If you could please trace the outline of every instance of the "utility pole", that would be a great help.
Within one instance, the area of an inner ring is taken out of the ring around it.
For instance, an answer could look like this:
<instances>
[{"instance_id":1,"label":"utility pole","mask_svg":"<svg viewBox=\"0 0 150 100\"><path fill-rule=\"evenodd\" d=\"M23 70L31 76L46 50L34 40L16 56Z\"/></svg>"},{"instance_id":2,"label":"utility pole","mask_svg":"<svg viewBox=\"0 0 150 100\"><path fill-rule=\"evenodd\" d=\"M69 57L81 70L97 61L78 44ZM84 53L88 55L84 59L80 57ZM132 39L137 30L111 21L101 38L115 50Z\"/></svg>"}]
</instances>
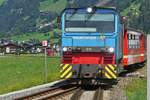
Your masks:
<instances>
[{"instance_id":1,"label":"utility pole","mask_svg":"<svg viewBox=\"0 0 150 100\"><path fill-rule=\"evenodd\" d=\"M44 70L44 82L47 83L48 74L47 69L48 69L47 64L47 51L48 41L46 40L44 41L42 41L42 45L44 48L44 53L45 59L44 60L45 64L43 65L45 65Z\"/></svg>"},{"instance_id":2,"label":"utility pole","mask_svg":"<svg viewBox=\"0 0 150 100\"><path fill-rule=\"evenodd\" d=\"M47 66L47 53L46 46L44 52L45 50L45 83L47 83L48 74L46 73L48 73L47 70L48 69Z\"/></svg>"}]
</instances>

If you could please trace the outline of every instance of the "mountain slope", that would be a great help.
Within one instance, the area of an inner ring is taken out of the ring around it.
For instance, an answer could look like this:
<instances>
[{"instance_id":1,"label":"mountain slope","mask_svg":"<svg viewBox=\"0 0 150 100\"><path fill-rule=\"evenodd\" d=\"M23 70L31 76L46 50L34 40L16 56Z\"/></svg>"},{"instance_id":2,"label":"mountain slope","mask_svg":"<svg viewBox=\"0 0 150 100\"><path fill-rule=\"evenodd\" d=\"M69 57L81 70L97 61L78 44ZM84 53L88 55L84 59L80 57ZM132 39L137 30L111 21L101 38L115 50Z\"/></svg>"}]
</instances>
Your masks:
<instances>
[{"instance_id":1,"label":"mountain slope","mask_svg":"<svg viewBox=\"0 0 150 100\"><path fill-rule=\"evenodd\" d=\"M39 27L42 25L49 23L55 19L56 19L56 16L66 7L85 7L97 4L102 4L108 1L112 2L118 8L122 15L127 16L128 16L128 20L129 24L127 24L131 27L137 28L145 31L148 33L150 30L150 28L149 23L150 25L149 19L150 13L148 13L150 4L150 0L121 0L123 1L117 0L0 0L0 5L1 3L0 10L0 36L3 36L1 35L2 33L9 34L14 34L31 33L39 31ZM50 31L50 26L49 26L42 32L46 32ZM6 1L8 3L3 3Z\"/></svg>"},{"instance_id":2,"label":"mountain slope","mask_svg":"<svg viewBox=\"0 0 150 100\"><path fill-rule=\"evenodd\" d=\"M59 12L63 10L66 6L67 4L67 0L55 0L57 1L53 0L45 0L41 2L40 3L40 8L39 6L40 11L44 12L45 11Z\"/></svg>"},{"instance_id":3,"label":"mountain slope","mask_svg":"<svg viewBox=\"0 0 150 100\"><path fill-rule=\"evenodd\" d=\"M150 0L121 0L123 1L118 0L114 0L115 5L118 7L121 13L121 15L125 16L127 17L128 27L130 27L143 31L148 34L150 34L150 16L149 18L150 14Z\"/></svg>"}]
</instances>

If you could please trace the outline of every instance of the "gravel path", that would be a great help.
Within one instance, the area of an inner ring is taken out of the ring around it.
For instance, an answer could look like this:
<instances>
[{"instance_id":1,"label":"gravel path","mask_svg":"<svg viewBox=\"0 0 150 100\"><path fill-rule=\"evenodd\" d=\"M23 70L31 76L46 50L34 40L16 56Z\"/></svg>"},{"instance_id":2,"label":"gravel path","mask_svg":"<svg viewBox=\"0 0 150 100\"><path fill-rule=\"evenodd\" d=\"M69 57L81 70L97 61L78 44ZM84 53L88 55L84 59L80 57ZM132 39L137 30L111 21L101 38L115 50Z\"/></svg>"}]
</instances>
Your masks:
<instances>
[{"instance_id":1,"label":"gravel path","mask_svg":"<svg viewBox=\"0 0 150 100\"><path fill-rule=\"evenodd\" d=\"M111 96L110 95L111 91L109 90L105 90L103 93L103 100L110 100Z\"/></svg>"},{"instance_id":2,"label":"gravel path","mask_svg":"<svg viewBox=\"0 0 150 100\"><path fill-rule=\"evenodd\" d=\"M70 100L70 98L71 98L73 94L72 94L62 97L59 98L54 100Z\"/></svg>"},{"instance_id":3,"label":"gravel path","mask_svg":"<svg viewBox=\"0 0 150 100\"><path fill-rule=\"evenodd\" d=\"M82 95L80 99L81 100L93 100L94 95L95 91L85 91Z\"/></svg>"}]
</instances>

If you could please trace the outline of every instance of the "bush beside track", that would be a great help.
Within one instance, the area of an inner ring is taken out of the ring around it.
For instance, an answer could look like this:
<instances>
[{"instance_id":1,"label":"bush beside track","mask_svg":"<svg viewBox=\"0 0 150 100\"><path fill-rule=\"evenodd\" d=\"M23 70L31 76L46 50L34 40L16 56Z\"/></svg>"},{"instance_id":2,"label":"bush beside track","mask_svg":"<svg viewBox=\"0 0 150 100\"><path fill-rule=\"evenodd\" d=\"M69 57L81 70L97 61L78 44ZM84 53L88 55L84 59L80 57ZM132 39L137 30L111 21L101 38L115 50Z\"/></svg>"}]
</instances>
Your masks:
<instances>
[{"instance_id":1,"label":"bush beside track","mask_svg":"<svg viewBox=\"0 0 150 100\"><path fill-rule=\"evenodd\" d=\"M137 70L136 72L139 72L141 76L142 75L146 77L141 78L131 77L132 81L130 81L128 85L127 85L125 89L127 97L128 100L146 100L147 98L147 66L146 66L142 68Z\"/></svg>"},{"instance_id":2,"label":"bush beside track","mask_svg":"<svg viewBox=\"0 0 150 100\"><path fill-rule=\"evenodd\" d=\"M133 81L129 83L129 84L126 88L126 92L128 100L146 100L147 98L147 80L145 79L134 79Z\"/></svg>"},{"instance_id":3,"label":"bush beside track","mask_svg":"<svg viewBox=\"0 0 150 100\"><path fill-rule=\"evenodd\" d=\"M26 88L41 84L45 83L44 82L44 57L38 56L34 56L30 55L32 56L0 56L0 94L6 93L9 92ZM60 58L48 58L48 82L50 82L58 79L59 77L59 64Z\"/></svg>"}]
</instances>

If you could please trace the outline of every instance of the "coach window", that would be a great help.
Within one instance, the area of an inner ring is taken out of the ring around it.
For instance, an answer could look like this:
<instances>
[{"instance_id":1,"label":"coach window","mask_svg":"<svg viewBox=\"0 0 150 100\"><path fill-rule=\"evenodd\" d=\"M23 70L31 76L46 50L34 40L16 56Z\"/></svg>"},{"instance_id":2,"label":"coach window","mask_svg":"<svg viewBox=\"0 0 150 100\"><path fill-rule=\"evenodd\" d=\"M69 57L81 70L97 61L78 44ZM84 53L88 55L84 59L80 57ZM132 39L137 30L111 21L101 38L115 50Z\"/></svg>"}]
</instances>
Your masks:
<instances>
[{"instance_id":1,"label":"coach window","mask_svg":"<svg viewBox=\"0 0 150 100\"><path fill-rule=\"evenodd\" d=\"M135 47L133 48L137 48L137 44L136 35L134 35L134 43L135 41L134 45Z\"/></svg>"},{"instance_id":2,"label":"coach window","mask_svg":"<svg viewBox=\"0 0 150 100\"><path fill-rule=\"evenodd\" d=\"M132 48L134 49L139 48L139 36L134 35L132 34L128 34L128 39L129 49L133 49Z\"/></svg>"},{"instance_id":3,"label":"coach window","mask_svg":"<svg viewBox=\"0 0 150 100\"><path fill-rule=\"evenodd\" d=\"M136 43L135 39L135 35L131 35L134 37L132 38L134 42L133 44L133 48L136 48L136 44L135 41Z\"/></svg>"},{"instance_id":4,"label":"coach window","mask_svg":"<svg viewBox=\"0 0 150 100\"><path fill-rule=\"evenodd\" d=\"M130 34L128 34L128 40L132 39L130 38Z\"/></svg>"},{"instance_id":5,"label":"coach window","mask_svg":"<svg viewBox=\"0 0 150 100\"><path fill-rule=\"evenodd\" d=\"M138 44L138 48L140 48L140 36L137 36Z\"/></svg>"},{"instance_id":6,"label":"coach window","mask_svg":"<svg viewBox=\"0 0 150 100\"><path fill-rule=\"evenodd\" d=\"M139 36L135 36L135 39L138 40L139 40Z\"/></svg>"},{"instance_id":7,"label":"coach window","mask_svg":"<svg viewBox=\"0 0 150 100\"><path fill-rule=\"evenodd\" d=\"M135 44L137 49L138 47L138 38L137 37L139 36L135 35Z\"/></svg>"},{"instance_id":8,"label":"coach window","mask_svg":"<svg viewBox=\"0 0 150 100\"><path fill-rule=\"evenodd\" d=\"M131 39L131 35L129 34L127 35L129 35L128 39L130 40Z\"/></svg>"},{"instance_id":9,"label":"coach window","mask_svg":"<svg viewBox=\"0 0 150 100\"><path fill-rule=\"evenodd\" d=\"M134 37L131 33L131 45L130 43L132 49L133 47L134 49L134 42L133 37Z\"/></svg>"},{"instance_id":10,"label":"coach window","mask_svg":"<svg viewBox=\"0 0 150 100\"><path fill-rule=\"evenodd\" d=\"M132 41L132 34L130 34L130 38Z\"/></svg>"},{"instance_id":11,"label":"coach window","mask_svg":"<svg viewBox=\"0 0 150 100\"><path fill-rule=\"evenodd\" d=\"M131 38L132 40L131 36L133 35L129 34L128 35L128 42L129 48L132 48L131 43L132 45L132 41Z\"/></svg>"},{"instance_id":12,"label":"coach window","mask_svg":"<svg viewBox=\"0 0 150 100\"><path fill-rule=\"evenodd\" d=\"M135 34L134 36L134 41L135 39Z\"/></svg>"}]
</instances>

